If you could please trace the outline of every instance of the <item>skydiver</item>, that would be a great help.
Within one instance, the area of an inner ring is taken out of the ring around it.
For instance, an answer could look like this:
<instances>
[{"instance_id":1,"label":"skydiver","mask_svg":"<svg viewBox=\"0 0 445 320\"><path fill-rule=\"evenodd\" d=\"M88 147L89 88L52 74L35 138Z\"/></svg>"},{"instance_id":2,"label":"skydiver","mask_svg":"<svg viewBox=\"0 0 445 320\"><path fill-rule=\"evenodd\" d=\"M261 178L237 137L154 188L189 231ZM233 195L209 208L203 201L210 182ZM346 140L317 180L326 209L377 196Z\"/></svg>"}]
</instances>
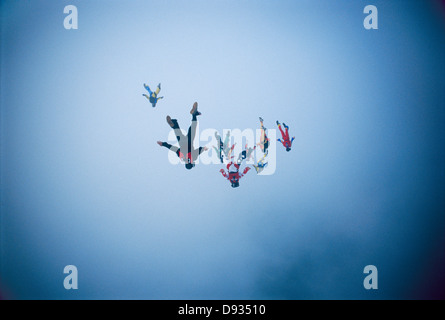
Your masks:
<instances>
[{"instance_id":1,"label":"skydiver","mask_svg":"<svg viewBox=\"0 0 445 320\"><path fill-rule=\"evenodd\" d=\"M186 136L184 136L180 129L179 125L176 119L171 119L170 115L166 117L167 122L174 131L180 147L170 145L166 142L156 141L159 145L167 148L172 151L176 153L180 159L184 161L186 169L191 169L195 166L195 162L198 158L201 153L209 149L206 147L200 147L196 150L193 146L193 142L195 137L197 124L197 116L202 114L197 110L198 106L198 102L195 102L190 112L192 116L191 126L189 127L188 132Z\"/></svg>"},{"instance_id":2,"label":"skydiver","mask_svg":"<svg viewBox=\"0 0 445 320\"><path fill-rule=\"evenodd\" d=\"M280 142L281 142L286 149L286 150L288 153L291 149L292 143L295 138L296 137L292 137L292 139L289 138L289 134L288 130L289 128L284 122L283 125L285 128L285 132L282 131L281 125L278 120L276 122L281 133L282 137L283 140L279 139L276 140Z\"/></svg>"},{"instance_id":3,"label":"skydiver","mask_svg":"<svg viewBox=\"0 0 445 320\"><path fill-rule=\"evenodd\" d=\"M239 181L250 169L250 167L248 167L244 168L243 172L239 174L240 163L234 163L232 160L231 162L227 164L227 172L223 169L219 170L225 178L230 181L232 187L234 188L239 187Z\"/></svg>"},{"instance_id":4,"label":"skydiver","mask_svg":"<svg viewBox=\"0 0 445 320\"><path fill-rule=\"evenodd\" d=\"M241 163L242 160L246 159L246 161L249 161L253 156L253 152L256 148L256 146L252 147L254 148L248 147L248 145L246 142L245 149L239 155L237 161L239 163Z\"/></svg>"},{"instance_id":5,"label":"skydiver","mask_svg":"<svg viewBox=\"0 0 445 320\"><path fill-rule=\"evenodd\" d=\"M267 155L268 151L270 140L267 136L267 131L266 133L267 128L265 128L263 124L263 120L260 116L259 118L261 126L261 134L260 141L258 144L263 152L263 153Z\"/></svg>"},{"instance_id":6,"label":"skydiver","mask_svg":"<svg viewBox=\"0 0 445 320\"><path fill-rule=\"evenodd\" d=\"M159 93L161 89L161 84L159 83L156 90L153 93L151 90L148 85L144 84L145 89L149 92L149 95L145 94L141 94L144 96L149 100L152 105L153 108L156 107L157 101L163 98L163 96L159 97L158 96Z\"/></svg>"},{"instance_id":7,"label":"skydiver","mask_svg":"<svg viewBox=\"0 0 445 320\"><path fill-rule=\"evenodd\" d=\"M217 154L222 164L224 161L224 156L229 160L231 159L231 155L234 149L236 144L233 144L231 147L229 143L230 137L230 131L227 132L226 135L224 142L222 142L222 138L219 135L217 131L215 131L215 137L217 141L218 147L213 147Z\"/></svg>"}]
</instances>

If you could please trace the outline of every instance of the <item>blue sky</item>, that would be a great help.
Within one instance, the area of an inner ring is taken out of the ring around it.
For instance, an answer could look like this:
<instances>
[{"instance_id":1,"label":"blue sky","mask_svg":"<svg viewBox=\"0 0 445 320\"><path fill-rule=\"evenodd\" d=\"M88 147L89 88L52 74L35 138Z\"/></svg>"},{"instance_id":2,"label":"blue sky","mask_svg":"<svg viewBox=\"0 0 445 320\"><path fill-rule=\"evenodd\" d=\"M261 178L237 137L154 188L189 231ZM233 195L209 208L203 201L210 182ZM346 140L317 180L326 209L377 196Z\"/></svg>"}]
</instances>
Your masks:
<instances>
[{"instance_id":1,"label":"blue sky","mask_svg":"<svg viewBox=\"0 0 445 320\"><path fill-rule=\"evenodd\" d=\"M373 1L379 12L379 30L365 30L363 25L365 1L74 1L2 1L1 6L1 251L0 282L4 296L21 299L397 299L443 296L444 252L444 21L437 1ZM277 145L277 168L272 176L256 176L254 169L243 178L240 187L233 190L218 172L223 166L202 164L190 171L169 163L166 150L155 143L167 139L169 129L164 117L171 114L186 130L190 120L189 110L195 100L200 104L200 129L256 129L261 115L267 127L274 129L276 120L287 123L296 139L291 153ZM379 269L379 290L368 291L363 288L363 268L371 263ZM143 82L155 87L161 81L163 98L154 110L143 96ZM64 266L76 265L79 273L79 290L64 290ZM65 30L63 8L70 3L78 8L79 30Z\"/></svg>"}]
</instances>

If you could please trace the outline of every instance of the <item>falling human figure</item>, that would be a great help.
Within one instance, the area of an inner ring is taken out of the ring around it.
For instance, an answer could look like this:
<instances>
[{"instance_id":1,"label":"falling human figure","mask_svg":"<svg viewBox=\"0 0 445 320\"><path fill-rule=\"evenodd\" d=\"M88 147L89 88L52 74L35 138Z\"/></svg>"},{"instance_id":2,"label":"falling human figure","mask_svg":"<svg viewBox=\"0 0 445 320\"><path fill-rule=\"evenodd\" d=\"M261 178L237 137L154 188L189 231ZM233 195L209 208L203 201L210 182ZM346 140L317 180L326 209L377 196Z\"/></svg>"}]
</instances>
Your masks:
<instances>
[{"instance_id":1,"label":"falling human figure","mask_svg":"<svg viewBox=\"0 0 445 320\"><path fill-rule=\"evenodd\" d=\"M229 160L231 159L231 155L234 149L236 144L233 144L231 147L229 143L230 141L230 131L227 132L226 135L224 142L223 143L221 136L217 133L219 132L215 131L215 139L216 137L218 147L213 147L217 154L222 164L224 161L224 155L228 161Z\"/></svg>"},{"instance_id":2,"label":"falling human figure","mask_svg":"<svg viewBox=\"0 0 445 320\"><path fill-rule=\"evenodd\" d=\"M263 152L263 153L267 155L268 151L270 140L267 136L267 131L266 133L267 128L265 128L263 124L263 120L260 116L259 118L261 126L261 134L260 141L258 144Z\"/></svg>"},{"instance_id":3,"label":"falling human figure","mask_svg":"<svg viewBox=\"0 0 445 320\"><path fill-rule=\"evenodd\" d=\"M246 149L241 152L238 157L238 160L234 163L232 159L227 165L227 172L223 169L219 170L225 178L230 181L232 187L235 188L239 186L239 181L250 169L250 167L246 167L240 175L239 170L243 160L248 159L251 157L252 153L255 148L248 148L246 143Z\"/></svg>"},{"instance_id":4,"label":"falling human figure","mask_svg":"<svg viewBox=\"0 0 445 320\"><path fill-rule=\"evenodd\" d=\"M149 92L149 95L145 94L141 94L144 96L149 100L152 105L153 108L156 107L157 101L163 98L163 96L159 97L158 96L159 93L161 89L161 84L159 83L156 90L154 92L152 91L151 90L148 85L144 84L145 89Z\"/></svg>"},{"instance_id":5,"label":"falling human figure","mask_svg":"<svg viewBox=\"0 0 445 320\"><path fill-rule=\"evenodd\" d=\"M248 161L253 157L253 152L256 148L256 146L252 147L254 148L248 147L248 143L246 143L245 148L239 155L237 161L237 163L241 163L245 158L247 162Z\"/></svg>"},{"instance_id":6,"label":"falling human figure","mask_svg":"<svg viewBox=\"0 0 445 320\"><path fill-rule=\"evenodd\" d=\"M177 154L179 158L185 162L185 166L187 169L191 169L195 166L195 162L198 158L200 154L209 149L206 147L200 147L197 149L193 148L193 142L196 134L197 122L197 116L202 114L197 110L198 106L197 102L195 102L190 112L192 116L191 126L189 127L188 132L186 136L184 136L180 128L176 119L171 119L171 117L167 115L167 122L174 131L180 147L170 145L166 142L156 141L159 145L167 148Z\"/></svg>"},{"instance_id":7,"label":"falling human figure","mask_svg":"<svg viewBox=\"0 0 445 320\"><path fill-rule=\"evenodd\" d=\"M217 144L218 145L213 147L216 152L221 163L223 163L223 156L224 144L222 141L221 137L216 130L214 134L216 139Z\"/></svg>"},{"instance_id":8,"label":"falling human figure","mask_svg":"<svg viewBox=\"0 0 445 320\"><path fill-rule=\"evenodd\" d=\"M230 130L226 135L223 146L223 152L226 159L230 160L232 156L231 156L236 144L236 143L230 146Z\"/></svg>"},{"instance_id":9,"label":"falling human figure","mask_svg":"<svg viewBox=\"0 0 445 320\"><path fill-rule=\"evenodd\" d=\"M292 137L292 139L289 138L289 134L288 130L289 128L284 122L283 125L285 129L285 132L282 130L280 122L277 120L276 122L281 133L282 137L283 140L279 139L276 140L280 142L281 142L286 149L287 153L288 152L291 150L293 139L294 141L295 137Z\"/></svg>"},{"instance_id":10,"label":"falling human figure","mask_svg":"<svg viewBox=\"0 0 445 320\"><path fill-rule=\"evenodd\" d=\"M230 181L232 187L234 188L239 187L239 182L242 177L250 170L250 167L248 167L244 168L243 172L239 174L239 170L241 163L234 163L232 160L231 162L227 164L227 172L223 169L219 170L225 178Z\"/></svg>"}]
</instances>

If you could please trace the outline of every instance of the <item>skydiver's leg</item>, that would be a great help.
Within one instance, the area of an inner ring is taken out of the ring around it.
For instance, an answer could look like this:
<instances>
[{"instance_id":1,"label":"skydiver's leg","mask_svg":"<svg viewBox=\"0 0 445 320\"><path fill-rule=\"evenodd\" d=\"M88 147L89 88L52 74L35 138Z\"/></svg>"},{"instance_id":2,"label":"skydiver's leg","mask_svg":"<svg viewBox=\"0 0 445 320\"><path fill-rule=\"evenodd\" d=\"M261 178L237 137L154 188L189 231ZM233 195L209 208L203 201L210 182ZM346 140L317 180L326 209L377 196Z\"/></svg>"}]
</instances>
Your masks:
<instances>
[{"instance_id":1,"label":"skydiver's leg","mask_svg":"<svg viewBox=\"0 0 445 320\"><path fill-rule=\"evenodd\" d=\"M218 146L219 144L220 146L221 138L217 131L216 130L214 134L216 141L218 142Z\"/></svg>"},{"instance_id":2,"label":"skydiver's leg","mask_svg":"<svg viewBox=\"0 0 445 320\"><path fill-rule=\"evenodd\" d=\"M230 137L230 131L228 131L225 138L224 143L224 144L228 144Z\"/></svg>"},{"instance_id":3,"label":"skydiver's leg","mask_svg":"<svg viewBox=\"0 0 445 320\"><path fill-rule=\"evenodd\" d=\"M149 92L149 95L152 95L153 92L151 90L148 85L144 84L145 89Z\"/></svg>"},{"instance_id":4,"label":"skydiver's leg","mask_svg":"<svg viewBox=\"0 0 445 320\"><path fill-rule=\"evenodd\" d=\"M167 116L167 122L174 131L177 139L180 144L184 141L185 137L180 129L179 125L176 119L171 119L171 117L169 116Z\"/></svg>"},{"instance_id":5,"label":"skydiver's leg","mask_svg":"<svg viewBox=\"0 0 445 320\"><path fill-rule=\"evenodd\" d=\"M278 127L280 131L283 138L284 140L285 134L282 129L281 126L281 124L278 124Z\"/></svg>"},{"instance_id":6,"label":"skydiver's leg","mask_svg":"<svg viewBox=\"0 0 445 320\"><path fill-rule=\"evenodd\" d=\"M221 153L223 149L223 145L221 137L216 130L214 134L216 140L217 146L214 147L218 154L222 154Z\"/></svg>"},{"instance_id":7,"label":"skydiver's leg","mask_svg":"<svg viewBox=\"0 0 445 320\"><path fill-rule=\"evenodd\" d=\"M265 128L263 124L263 120L260 116L259 118L261 127L261 131L260 142L262 144L264 143L265 129Z\"/></svg>"},{"instance_id":8,"label":"skydiver's leg","mask_svg":"<svg viewBox=\"0 0 445 320\"><path fill-rule=\"evenodd\" d=\"M198 110L198 104L196 101L193 105L192 110L191 108L190 114L192 114L194 120L196 120L196 116L202 115L201 114Z\"/></svg>"},{"instance_id":9,"label":"skydiver's leg","mask_svg":"<svg viewBox=\"0 0 445 320\"><path fill-rule=\"evenodd\" d=\"M221 152L223 148L223 144L221 136L215 131L215 136L217 143L217 145L220 150L220 152Z\"/></svg>"},{"instance_id":10,"label":"skydiver's leg","mask_svg":"<svg viewBox=\"0 0 445 320\"><path fill-rule=\"evenodd\" d=\"M261 136L260 141L261 145L260 145L263 152L266 153L267 153L268 145L268 140L266 132L267 128L263 126L263 120L260 116L261 130Z\"/></svg>"},{"instance_id":11,"label":"skydiver's leg","mask_svg":"<svg viewBox=\"0 0 445 320\"><path fill-rule=\"evenodd\" d=\"M187 136L188 136L189 144L190 148L192 148L193 142L195 138L197 125L197 116L201 115L201 114L198 110L198 104L199 103L195 102L190 112L192 115L192 119L191 124L189 128Z\"/></svg>"},{"instance_id":12,"label":"skydiver's leg","mask_svg":"<svg viewBox=\"0 0 445 320\"><path fill-rule=\"evenodd\" d=\"M184 136L184 135L179 127L178 128L174 128L174 132L176 136L178 142L181 144L186 140L186 136Z\"/></svg>"},{"instance_id":13,"label":"skydiver's leg","mask_svg":"<svg viewBox=\"0 0 445 320\"><path fill-rule=\"evenodd\" d=\"M159 93L161 88L160 89L160 84L158 84L158 86L154 93L155 93L156 97Z\"/></svg>"},{"instance_id":14,"label":"skydiver's leg","mask_svg":"<svg viewBox=\"0 0 445 320\"><path fill-rule=\"evenodd\" d=\"M187 152L193 150L193 142L196 134L197 120L192 120L191 124L188 130L187 134L184 138L184 142L186 142L186 144L182 147L187 149Z\"/></svg>"},{"instance_id":15,"label":"skydiver's leg","mask_svg":"<svg viewBox=\"0 0 445 320\"><path fill-rule=\"evenodd\" d=\"M259 117L261 128L262 129L266 130L264 129L266 129L263 124L263 120L264 122L263 118Z\"/></svg>"},{"instance_id":16,"label":"skydiver's leg","mask_svg":"<svg viewBox=\"0 0 445 320\"><path fill-rule=\"evenodd\" d=\"M264 148L266 133L265 135L265 131L262 127L261 129L260 142L261 149L263 150Z\"/></svg>"},{"instance_id":17,"label":"skydiver's leg","mask_svg":"<svg viewBox=\"0 0 445 320\"><path fill-rule=\"evenodd\" d=\"M196 117L194 121L193 119L189 128L188 133L189 139L193 142L195 138L197 126L197 122Z\"/></svg>"},{"instance_id":18,"label":"skydiver's leg","mask_svg":"<svg viewBox=\"0 0 445 320\"><path fill-rule=\"evenodd\" d=\"M227 154L229 146L230 135L230 131L228 131L225 138L223 145L224 153Z\"/></svg>"},{"instance_id":19,"label":"skydiver's leg","mask_svg":"<svg viewBox=\"0 0 445 320\"><path fill-rule=\"evenodd\" d=\"M219 156L221 159L221 155L223 148L223 144L221 138L218 133L219 132L215 131L215 138L217 143L217 147L214 147L214 148L216 152Z\"/></svg>"},{"instance_id":20,"label":"skydiver's leg","mask_svg":"<svg viewBox=\"0 0 445 320\"><path fill-rule=\"evenodd\" d=\"M189 150L192 150L193 141L194 141L196 133L197 123L197 115L198 117L201 113L198 110L198 104L199 103L195 102L190 112L192 115L192 119L190 127L189 127L187 135L188 141Z\"/></svg>"}]
</instances>

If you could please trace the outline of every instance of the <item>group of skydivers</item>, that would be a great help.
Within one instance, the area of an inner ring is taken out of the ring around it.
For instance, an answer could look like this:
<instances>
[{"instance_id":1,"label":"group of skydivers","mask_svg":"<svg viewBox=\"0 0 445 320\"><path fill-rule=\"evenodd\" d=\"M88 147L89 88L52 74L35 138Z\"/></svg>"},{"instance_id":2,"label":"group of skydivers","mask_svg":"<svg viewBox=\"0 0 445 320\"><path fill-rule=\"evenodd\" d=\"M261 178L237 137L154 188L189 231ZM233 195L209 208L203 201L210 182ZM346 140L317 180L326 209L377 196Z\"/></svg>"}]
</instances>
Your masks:
<instances>
[{"instance_id":1,"label":"group of skydivers","mask_svg":"<svg viewBox=\"0 0 445 320\"><path fill-rule=\"evenodd\" d=\"M192 116L191 124L186 135L182 133L177 120L167 116L166 121L174 131L180 147L174 146L166 142L157 141L158 145L165 147L174 152L185 164L186 169L191 169L195 166L195 162L201 153L209 149L205 147L194 148L193 143L196 134L197 122L197 117L202 114L198 110L198 103L195 102L190 112ZM244 149L239 155L235 162L232 154L235 145L230 145L230 132L227 133L224 142L219 134L215 131L215 137L218 145L213 147L221 162L224 163L224 157L229 161L226 167L227 171L224 169L219 170L225 178L230 181L232 187L235 188L239 186L239 181L251 168L247 166L240 174L239 170L243 160L247 161L253 157L253 152L257 146L250 147L246 144ZM257 145L261 148L263 155L253 166L258 174L268 165L267 159L270 140L267 136L267 128L263 125L263 120L260 116L261 134L260 141ZM284 123L281 125L279 121L276 122L281 133L282 139L276 139L285 147L286 151L290 151L295 137L289 138L288 126ZM148 85L143 85L150 95L142 94L149 100L153 107L156 107L157 102L164 97L158 97L162 85L158 84L156 91L152 91ZM282 126L286 129L283 131Z\"/></svg>"}]
</instances>

